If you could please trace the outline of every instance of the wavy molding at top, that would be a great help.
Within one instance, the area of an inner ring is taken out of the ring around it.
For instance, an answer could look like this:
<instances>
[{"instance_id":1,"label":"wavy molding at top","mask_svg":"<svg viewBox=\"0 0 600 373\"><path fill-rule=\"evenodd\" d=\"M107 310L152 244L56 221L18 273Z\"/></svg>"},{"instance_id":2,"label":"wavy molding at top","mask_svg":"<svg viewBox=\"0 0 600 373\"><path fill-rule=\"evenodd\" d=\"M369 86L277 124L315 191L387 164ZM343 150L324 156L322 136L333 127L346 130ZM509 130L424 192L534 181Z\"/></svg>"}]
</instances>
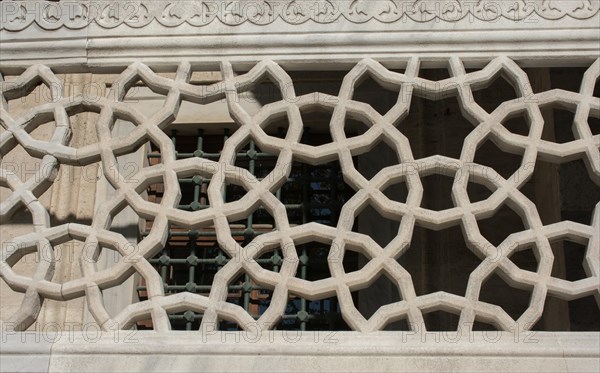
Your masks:
<instances>
[{"instance_id":1,"label":"wavy molding at top","mask_svg":"<svg viewBox=\"0 0 600 373\"><path fill-rule=\"evenodd\" d=\"M600 0L290 0L248 0L226 1L222 0L170 1L153 0L139 1L66 1L57 2L45 1L0 1L0 30L20 31L35 23L45 30L54 30L63 27L71 29L81 29L93 22L104 28L113 28L123 24L136 28L144 27L154 20L166 27L175 27L186 23L193 26L205 26L217 20L223 24L233 26L248 22L257 25L268 25L279 18L290 24L301 24L310 20L322 24L345 20L352 23L363 23L375 20L382 23L405 22L428 22L437 21L454 22L467 18L475 20L492 22L502 18L511 20L535 23L538 19L555 20L567 17L578 19L589 19L600 11Z\"/></svg>"}]
</instances>

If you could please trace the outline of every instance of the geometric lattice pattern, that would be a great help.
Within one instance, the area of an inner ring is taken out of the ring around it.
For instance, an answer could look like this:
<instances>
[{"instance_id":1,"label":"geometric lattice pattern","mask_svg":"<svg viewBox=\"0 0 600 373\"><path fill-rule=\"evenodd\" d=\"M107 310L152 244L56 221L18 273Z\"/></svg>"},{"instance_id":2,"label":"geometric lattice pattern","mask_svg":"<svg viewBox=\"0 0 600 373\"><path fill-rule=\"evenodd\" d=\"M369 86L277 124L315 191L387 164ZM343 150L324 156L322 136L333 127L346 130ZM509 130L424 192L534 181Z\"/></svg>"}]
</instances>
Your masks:
<instances>
[{"instance_id":1,"label":"geometric lattice pattern","mask_svg":"<svg viewBox=\"0 0 600 373\"><path fill-rule=\"evenodd\" d=\"M52 87L61 83L49 67L35 65L23 72L12 85L2 85L0 154L4 155L19 144L32 156L43 160L38 174L23 182L4 168L0 169L0 183L12 192L0 205L0 219L8 219L24 206L33 216L34 232L15 238L14 245L1 247L0 276L14 290L26 294L20 310L7 320L23 331L36 320L44 299L63 301L84 297L95 320L106 330L129 328L136 322L150 318L156 331L170 330L168 314L187 311L203 313L203 325L227 319L245 329L269 329L281 319L290 293L312 301L337 295L342 316L351 329L365 332L383 329L389 323L402 319L423 325L423 313L440 310L460 315L461 326L479 320L496 325L500 330L509 330L516 322L529 326L542 316L546 295L568 300L594 295L600 306L600 204L595 206L591 225L565 221L544 226L535 205L519 190L531 176L538 160L560 163L582 158L592 181L600 186L600 135L591 132L587 118L600 118L600 99L592 95L600 73L600 59L586 71L580 91L552 90L533 94L526 73L512 60L499 56L480 71L467 73L460 58L449 59L450 78L435 82L418 77L420 60L412 58L403 73L392 71L373 60L362 60L345 76L338 95L314 94L296 96L292 79L275 61L262 61L245 74L235 75L231 63L221 63L222 81L208 87L189 84L191 64L181 63L173 80L159 75L140 62L130 65L113 83L109 96L88 102L83 96L67 97L52 89L52 103L41 105L18 117L8 112L7 100L17 99L38 82ZM38 197L51 186L60 165L87 165L100 161L104 170L119 170L117 157L134 151L150 141L160 148L161 163L139 169L134 179L117 171L103 173L116 192L111 199L98 208L90 225L71 223L54 226ZM397 260L409 249L415 225L436 231L459 223L467 240L484 244L468 246L482 262L470 274L465 296L441 292L417 295L410 275ZM171 224L193 230L213 226L219 245L230 259L214 276L209 296L185 292L166 296L161 276L149 262L165 245ZM335 228L314 222L291 226L285 208L275 194L290 175L293 161L316 165L338 160L345 182L356 192L342 207ZM459 159L438 155L416 159L409 139L400 131L414 95L433 100L456 96L463 114L474 127L464 141ZM229 113L239 127L224 143L218 161L198 156L179 160L167 131L184 101L205 105L225 98ZM480 300L481 283L495 272L515 288L533 288L529 308L515 321L500 307ZM584 265L587 277L574 282L552 277L553 256L549 242L563 237L587 245ZM260 286L272 290L272 299L266 311L255 321L242 307L226 302L228 284L242 273L249 274ZM382 306L367 320L352 302L351 292L369 287L382 273L397 284L402 300ZM310 282L295 276L299 260L295 246L311 241L331 243L328 259L330 277ZM477 220L493 215L502 205L508 205L524 220L525 230L513 234L496 246L479 232ZM117 315L109 315L102 301L102 291L118 285L137 272L145 281L148 299L129 305ZM53 247L70 239L85 242L81 278L59 283L54 281ZM400 222L397 235L383 248L370 236L352 231L354 218L369 204L382 216ZM573 140L560 144L542 139L544 123L540 108L556 105L574 112ZM453 178L452 193L453 207L436 211L422 207L422 178L441 171ZM504 152L524 155L517 175L503 177L494 169L474 162L476 149L490 139ZM244 247L232 237L230 223L244 218L260 205L274 218L275 230L259 235ZM260 179L246 169L234 166L236 154L251 137L262 150L277 156L277 162L268 176ZM501 74L515 86L518 96L489 113L473 100L473 90L484 87ZM112 219L128 205L142 218L154 220L149 233L134 247L121 234L110 231ZM368 179L355 168L352 158L369 151L382 140L397 154L399 161ZM368 76L384 88L399 92L397 103L382 114L368 104L353 99L355 87ZM331 142L316 146L302 143L303 122L301 111L323 110L331 113ZM207 191L210 207L194 211L177 209L182 194L177 180L195 175L210 179ZM283 99L263 106L257 113L249 114L240 103L240 95L266 76L281 90ZM88 111L99 113L96 125L98 142L78 148L70 147L70 115ZM128 89L139 80L154 92L166 96L164 106L149 116L123 101ZM534 245L540 262L536 272L520 269L509 258L514 252ZM14 273L13 266L25 255L36 251L43 255L32 278ZM528 135L512 133L501 124L507 119L524 112L531 123ZM284 257L279 272L266 270L254 259L280 248ZM361 252L369 261L359 270L346 273L341 261L349 251ZM102 250L118 251L124 259L110 268L98 271L95 262ZM403 181L409 190L406 202L392 201L383 192L389 185ZM38 125L55 120L56 129L50 141L35 140L30 134ZM472 203L466 189L469 183L481 184L492 191L490 198ZM286 117L290 125L284 138L273 136L264 129L276 118ZM164 182L164 192L159 205L142 197L149 185ZM363 123L368 129L362 134L348 138L343 128L348 117ZM118 118L136 125L125 137L113 137L110 130ZM247 192L237 200L226 203L223 195L227 185L237 185Z\"/></svg>"}]
</instances>

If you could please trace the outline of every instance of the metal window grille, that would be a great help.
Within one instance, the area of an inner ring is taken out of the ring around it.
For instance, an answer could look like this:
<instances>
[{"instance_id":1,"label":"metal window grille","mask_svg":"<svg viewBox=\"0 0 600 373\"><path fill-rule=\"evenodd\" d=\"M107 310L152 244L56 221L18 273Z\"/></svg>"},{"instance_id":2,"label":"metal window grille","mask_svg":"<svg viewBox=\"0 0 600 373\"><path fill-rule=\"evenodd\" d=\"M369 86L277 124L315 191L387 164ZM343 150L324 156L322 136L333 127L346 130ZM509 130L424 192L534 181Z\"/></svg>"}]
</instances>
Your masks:
<instances>
[{"instance_id":1,"label":"metal window grille","mask_svg":"<svg viewBox=\"0 0 600 373\"><path fill-rule=\"evenodd\" d=\"M172 226L169 232L169 240L163 250L150 260L162 277L166 294L189 292L209 295L214 276L221 267L231 260L219 246L214 228L209 227L193 230ZM342 206L354 192L345 182L336 161L325 165L315 166L298 163L293 165L292 172L286 183L274 194L284 203L291 225L304 224L311 221L335 227L338 214ZM276 329L287 330L350 330L343 320L335 297L312 302L297 296L290 296L285 315ZM272 291L256 284L250 276L243 274L227 285L230 290L226 301L241 306L257 319L269 306ZM173 131L171 137L177 152L177 159L200 157L218 161L221 147L229 135L229 130L225 130L222 135L206 135L201 128L195 136L182 136ZM330 247L317 242L312 242L296 246L299 264L296 276L302 279L315 280L329 276L327 257ZM254 237L274 229L274 219L260 207L244 219L230 223L232 234L236 241L243 245L250 243ZM210 207L207 190L210 179L196 175L179 179L182 196L177 208L188 211L196 211ZM259 149L253 140L237 152L236 166L246 169L260 180L268 175L276 161L276 157ZM169 315L173 329L195 330L199 328L203 314L189 311ZM284 259L280 249L256 260L264 268L277 272ZM224 195L225 202L232 202L242 197L245 192L241 187L231 184L226 187ZM156 204L160 202L164 188L160 183L148 186L148 199ZM147 156L149 165L160 164L160 151L152 145ZM346 256L344 264L346 268L358 269L358 254L351 252ZM238 325L222 319L217 327L221 330L238 330ZM142 278L137 288L140 300L146 299L146 288ZM142 237L148 235L152 225L152 221L146 221L141 232ZM138 329L145 329L153 326L150 320L137 322ZM311 134L306 130L309 141L318 141L319 134Z\"/></svg>"}]
</instances>

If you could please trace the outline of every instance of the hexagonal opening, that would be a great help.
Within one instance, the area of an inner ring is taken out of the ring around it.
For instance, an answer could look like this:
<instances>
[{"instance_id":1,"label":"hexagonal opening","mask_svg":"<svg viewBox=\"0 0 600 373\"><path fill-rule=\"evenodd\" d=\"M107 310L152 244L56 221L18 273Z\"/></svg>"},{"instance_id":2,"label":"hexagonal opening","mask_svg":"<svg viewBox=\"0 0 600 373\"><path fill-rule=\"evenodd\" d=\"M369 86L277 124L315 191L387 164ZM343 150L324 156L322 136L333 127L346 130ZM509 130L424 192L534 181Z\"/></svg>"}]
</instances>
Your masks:
<instances>
[{"instance_id":1,"label":"hexagonal opening","mask_svg":"<svg viewBox=\"0 0 600 373\"><path fill-rule=\"evenodd\" d=\"M382 140L377 142L377 144L367 152L358 155L353 158L354 167L368 180L372 178L382 170L387 167L396 165L400 163L399 157L396 151L384 141Z\"/></svg>"},{"instance_id":2,"label":"hexagonal opening","mask_svg":"<svg viewBox=\"0 0 600 373\"><path fill-rule=\"evenodd\" d=\"M395 238L398 232L401 220L401 217L397 220L387 218L383 216L369 203L357 215L354 223L353 230L367 234L379 245L384 248Z\"/></svg>"},{"instance_id":3,"label":"hexagonal opening","mask_svg":"<svg viewBox=\"0 0 600 373\"><path fill-rule=\"evenodd\" d=\"M453 158L459 159L465 139L476 127L463 116L458 98L454 96L433 100L420 97L416 95L412 96L409 114L397 127L409 141L414 159L420 159L436 155L441 155Z\"/></svg>"},{"instance_id":4,"label":"hexagonal opening","mask_svg":"<svg viewBox=\"0 0 600 373\"><path fill-rule=\"evenodd\" d=\"M399 181L388 186L382 191L385 196L391 200L398 202L405 203L407 199L409 190L406 181Z\"/></svg>"},{"instance_id":5,"label":"hexagonal opening","mask_svg":"<svg viewBox=\"0 0 600 373\"><path fill-rule=\"evenodd\" d=\"M332 142L330 130L330 125L332 117L332 112L325 108L318 106L313 106L309 107L301 108L301 115L304 128L302 136L301 143L314 146L324 145Z\"/></svg>"},{"instance_id":6,"label":"hexagonal opening","mask_svg":"<svg viewBox=\"0 0 600 373\"><path fill-rule=\"evenodd\" d=\"M402 300L401 294L396 283L390 279L386 273L382 273L366 288L353 292L353 300L355 306L366 320L370 319L373 314L381 307L385 305L394 303Z\"/></svg>"},{"instance_id":7,"label":"hexagonal opening","mask_svg":"<svg viewBox=\"0 0 600 373\"><path fill-rule=\"evenodd\" d=\"M267 135L283 139L286 138L290 126L288 117L286 111L281 113L277 113L269 117L266 122L261 124L262 129Z\"/></svg>"},{"instance_id":8,"label":"hexagonal opening","mask_svg":"<svg viewBox=\"0 0 600 373\"><path fill-rule=\"evenodd\" d=\"M475 154L474 161L475 163L492 168L501 176L506 179L508 179L518 171L521 167L523 158L522 154L516 155L518 154L509 153L502 150L489 138L480 143Z\"/></svg>"},{"instance_id":9,"label":"hexagonal opening","mask_svg":"<svg viewBox=\"0 0 600 373\"><path fill-rule=\"evenodd\" d=\"M518 97L517 92L514 87L504 75L503 73L498 74L488 85L478 89L473 90L473 97L476 103L480 105L486 112L490 113L494 111L498 106L504 102L512 100Z\"/></svg>"},{"instance_id":10,"label":"hexagonal opening","mask_svg":"<svg viewBox=\"0 0 600 373\"><path fill-rule=\"evenodd\" d=\"M193 175L195 176L179 178L179 182L181 193L181 198L179 202L178 209L189 211L199 211L210 207L210 203L208 193L208 186L212 178L200 175ZM240 199L245 193L245 191L242 187L236 186ZM232 190L229 195L231 199L235 195Z\"/></svg>"},{"instance_id":11,"label":"hexagonal opening","mask_svg":"<svg viewBox=\"0 0 600 373\"><path fill-rule=\"evenodd\" d=\"M569 237L550 241L554 257L554 260L552 270L552 276L558 278L569 281L575 281L587 278L589 277L585 270L584 264L589 240L584 244L572 241Z\"/></svg>"},{"instance_id":12,"label":"hexagonal opening","mask_svg":"<svg viewBox=\"0 0 600 373\"><path fill-rule=\"evenodd\" d=\"M277 83L266 73L262 78L255 82L248 91L243 91L239 93L241 100L249 100L257 102L262 106L283 100L283 97L281 91Z\"/></svg>"},{"instance_id":13,"label":"hexagonal opening","mask_svg":"<svg viewBox=\"0 0 600 373\"><path fill-rule=\"evenodd\" d=\"M510 234L525 230L525 226L521 217L507 205L503 204L490 218L480 219L477 222L480 232L492 245L497 246L503 242Z\"/></svg>"},{"instance_id":14,"label":"hexagonal opening","mask_svg":"<svg viewBox=\"0 0 600 373\"><path fill-rule=\"evenodd\" d=\"M434 81L438 81L450 78L451 77L449 68L447 65L443 68L421 68L418 73L418 77L428 80Z\"/></svg>"},{"instance_id":15,"label":"hexagonal opening","mask_svg":"<svg viewBox=\"0 0 600 373\"><path fill-rule=\"evenodd\" d=\"M522 249L516 250L508 257L515 265L521 269L532 272L537 272L539 265L539 261L537 257L537 249L533 244Z\"/></svg>"},{"instance_id":16,"label":"hexagonal opening","mask_svg":"<svg viewBox=\"0 0 600 373\"><path fill-rule=\"evenodd\" d=\"M363 120L356 118L351 117L347 112L346 116L345 121L344 131L346 138L350 138L362 135L370 128Z\"/></svg>"},{"instance_id":17,"label":"hexagonal opening","mask_svg":"<svg viewBox=\"0 0 600 373\"><path fill-rule=\"evenodd\" d=\"M329 226L337 226L341 209L345 202L349 200L355 193L354 189L345 183L341 169L337 161L315 166L295 161L292 165L292 170L287 181L275 194L286 207L288 218L291 225L303 224L309 222L315 222Z\"/></svg>"},{"instance_id":18,"label":"hexagonal opening","mask_svg":"<svg viewBox=\"0 0 600 373\"><path fill-rule=\"evenodd\" d=\"M298 264L295 276L298 278L309 281L316 281L331 277L328 258L330 251L332 250L331 243L325 244L320 242L312 241L307 243L296 245L296 250L298 258Z\"/></svg>"},{"instance_id":19,"label":"hexagonal opening","mask_svg":"<svg viewBox=\"0 0 600 373\"><path fill-rule=\"evenodd\" d=\"M162 278L165 288L165 294L173 294L186 291L208 296L216 273L230 260L227 254L221 249L216 241L216 234L213 227L196 230L171 224L169 231L169 237L166 245L149 260Z\"/></svg>"},{"instance_id":20,"label":"hexagonal opening","mask_svg":"<svg viewBox=\"0 0 600 373\"><path fill-rule=\"evenodd\" d=\"M411 275L417 296L433 293L440 291L458 295L464 296L471 272L481 264L481 260L470 250L461 230L460 226L456 225L439 231L435 231L417 226L414 227L410 245L397 260Z\"/></svg>"},{"instance_id":21,"label":"hexagonal opening","mask_svg":"<svg viewBox=\"0 0 600 373\"><path fill-rule=\"evenodd\" d=\"M370 259L362 253L357 251L351 250L347 247L344 253L343 263L344 271L348 273L360 270L367 264Z\"/></svg>"},{"instance_id":22,"label":"hexagonal opening","mask_svg":"<svg viewBox=\"0 0 600 373\"><path fill-rule=\"evenodd\" d=\"M294 83L295 92L298 97L309 94L321 93L334 96L338 95L344 78L348 72L346 71L329 71L320 70L316 71L288 71L288 73Z\"/></svg>"},{"instance_id":23,"label":"hexagonal opening","mask_svg":"<svg viewBox=\"0 0 600 373\"><path fill-rule=\"evenodd\" d=\"M400 86L388 84L383 85L378 82L367 72L357 81L352 98L353 100L366 103L382 115L384 115L397 103L400 90Z\"/></svg>"},{"instance_id":24,"label":"hexagonal opening","mask_svg":"<svg viewBox=\"0 0 600 373\"><path fill-rule=\"evenodd\" d=\"M99 110L97 112L84 108L83 105L74 107L67 111L69 118L70 129L72 133L68 145L74 148L82 148L86 146L96 144L98 140L96 128L99 116Z\"/></svg>"},{"instance_id":25,"label":"hexagonal opening","mask_svg":"<svg viewBox=\"0 0 600 373\"><path fill-rule=\"evenodd\" d=\"M506 129L512 133L524 136L528 136L530 131L530 120L526 111L518 112L504 119L501 123Z\"/></svg>"},{"instance_id":26,"label":"hexagonal opening","mask_svg":"<svg viewBox=\"0 0 600 373\"><path fill-rule=\"evenodd\" d=\"M424 311L423 317L427 331L457 331L459 324L459 315L450 312L439 310L428 312L426 314Z\"/></svg>"},{"instance_id":27,"label":"hexagonal opening","mask_svg":"<svg viewBox=\"0 0 600 373\"><path fill-rule=\"evenodd\" d=\"M262 205L243 215L240 219L229 217L228 218L230 224L231 234L235 240L246 244L253 240L257 236L276 230L275 220L267 209Z\"/></svg>"},{"instance_id":28,"label":"hexagonal opening","mask_svg":"<svg viewBox=\"0 0 600 373\"><path fill-rule=\"evenodd\" d=\"M499 306L514 320L518 320L521 315L528 309L531 296L532 287L529 291L513 287L503 280L498 274L494 272L482 284L479 297L479 301L485 302Z\"/></svg>"},{"instance_id":29,"label":"hexagonal opening","mask_svg":"<svg viewBox=\"0 0 600 373\"><path fill-rule=\"evenodd\" d=\"M255 260L260 266L266 270L277 273L279 273L283 264L285 259L281 250L277 248L276 250L272 250L265 253L261 255L257 258Z\"/></svg>"},{"instance_id":30,"label":"hexagonal opening","mask_svg":"<svg viewBox=\"0 0 600 373\"><path fill-rule=\"evenodd\" d=\"M548 122L545 121L541 139L547 141L562 144L570 142L575 140L573 129L575 113L567 109L553 107L552 105L541 108L542 114L546 120L551 117L553 126Z\"/></svg>"},{"instance_id":31,"label":"hexagonal opening","mask_svg":"<svg viewBox=\"0 0 600 373\"><path fill-rule=\"evenodd\" d=\"M454 204L452 200L452 186L454 182L454 177L440 174L432 174L421 178L421 182L423 187L423 198L421 202L421 207L435 211L440 211L453 208Z\"/></svg>"},{"instance_id":32,"label":"hexagonal opening","mask_svg":"<svg viewBox=\"0 0 600 373\"><path fill-rule=\"evenodd\" d=\"M203 316L203 313L196 312L191 310L187 310L182 312L168 312L169 321L170 321L172 330L185 330L189 331L194 330L199 330Z\"/></svg>"},{"instance_id":33,"label":"hexagonal opening","mask_svg":"<svg viewBox=\"0 0 600 373\"><path fill-rule=\"evenodd\" d=\"M278 155L263 151L255 142L251 137L251 139L238 148L236 152L236 156L234 165L249 171L252 174L260 180L266 177L275 167L277 163Z\"/></svg>"},{"instance_id":34,"label":"hexagonal opening","mask_svg":"<svg viewBox=\"0 0 600 373\"><path fill-rule=\"evenodd\" d=\"M469 182L467 185L467 194L471 203L473 203L485 200L490 197L494 193L487 186L474 182Z\"/></svg>"}]
</instances>

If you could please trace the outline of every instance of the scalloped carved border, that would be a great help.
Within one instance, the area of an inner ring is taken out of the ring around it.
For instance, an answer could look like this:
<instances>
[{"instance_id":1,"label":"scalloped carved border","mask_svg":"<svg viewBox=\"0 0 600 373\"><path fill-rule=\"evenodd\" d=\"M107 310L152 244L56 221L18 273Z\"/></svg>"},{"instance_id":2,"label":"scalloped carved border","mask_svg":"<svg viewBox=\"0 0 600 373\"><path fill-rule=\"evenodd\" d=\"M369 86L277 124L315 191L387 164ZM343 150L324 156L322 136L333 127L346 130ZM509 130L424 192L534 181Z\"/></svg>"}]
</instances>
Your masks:
<instances>
[{"instance_id":1,"label":"scalloped carved border","mask_svg":"<svg viewBox=\"0 0 600 373\"><path fill-rule=\"evenodd\" d=\"M46 30L54 30L64 27L71 29L82 29L93 23L103 28L112 28L125 24L134 28L141 28L154 21L166 27L176 27L185 23L198 27L209 25L216 20L228 26L240 25L247 22L258 25L268 25L279 19L294 26L310 21L323 24L345 21L352 23L363 23L373 21L384 23L435 22L455 22L465 19L494 22L501 18L534 23L539 19L556 20L566 17L577 19L588 19L600 12L600 0L369 0L249 0L245 1L203 0L166 1L158 0L132 1L78 1L64 0L59 2L43 1L4 1L0 3L0 30L17 31L26 29L34 23Z\"/></svg>"}]
</instances>

